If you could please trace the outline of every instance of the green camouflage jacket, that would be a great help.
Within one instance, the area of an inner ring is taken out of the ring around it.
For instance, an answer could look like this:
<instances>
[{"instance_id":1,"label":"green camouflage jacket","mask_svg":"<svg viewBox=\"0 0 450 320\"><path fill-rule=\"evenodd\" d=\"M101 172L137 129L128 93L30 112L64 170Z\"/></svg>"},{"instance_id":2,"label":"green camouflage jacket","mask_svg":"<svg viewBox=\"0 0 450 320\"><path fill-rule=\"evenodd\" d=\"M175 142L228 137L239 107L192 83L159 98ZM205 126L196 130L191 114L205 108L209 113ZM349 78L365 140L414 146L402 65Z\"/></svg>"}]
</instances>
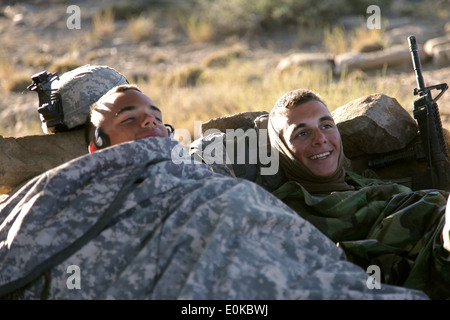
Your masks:
<instances>
[{"instance_id":1,"label":"green camouflage jacket","mask_svg":"<svg viewBox=\"0 0 450 320\"><path fill-rule=\"evenodd\" d=\"M382 282L423 290L433 299L446 299L450 297L450 253L443 248L443 236L448 240L449 232L443 233L445 221L445 210L449 192L434 190L413 191L404 186L361 177L354 173L348 171L347 182L355 186L355 191L335 192L328 195L311 195L298 183L291 181L284 184L272 193L292 208L301 216L313 224L345 251L348 260L366 268L370 265L380 266Z\"/></svg>"}]
</instances>

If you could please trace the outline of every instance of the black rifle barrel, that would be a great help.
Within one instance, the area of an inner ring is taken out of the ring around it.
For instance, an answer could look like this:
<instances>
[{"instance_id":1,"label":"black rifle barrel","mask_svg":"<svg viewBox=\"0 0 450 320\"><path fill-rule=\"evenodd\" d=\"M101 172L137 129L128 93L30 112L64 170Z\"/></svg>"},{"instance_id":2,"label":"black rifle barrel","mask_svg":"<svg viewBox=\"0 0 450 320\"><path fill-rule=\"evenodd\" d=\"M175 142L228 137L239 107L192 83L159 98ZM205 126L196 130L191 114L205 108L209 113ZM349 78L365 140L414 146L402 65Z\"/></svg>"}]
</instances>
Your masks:
<instances>
[{"instance_id":1,"label":"black rifle barrel","mask_svg":"<svg viewBox=\"0 0 450 320\"><path fill-rule=\"evenodd\" d=\"M418 52L418 48L415 36L410 36L408 37L410 50L411 51L413 67L415 71L419 94L425 89L425 85L424 80L422 75L421 66L420 60Z\"/></svg>"}]
</instances>

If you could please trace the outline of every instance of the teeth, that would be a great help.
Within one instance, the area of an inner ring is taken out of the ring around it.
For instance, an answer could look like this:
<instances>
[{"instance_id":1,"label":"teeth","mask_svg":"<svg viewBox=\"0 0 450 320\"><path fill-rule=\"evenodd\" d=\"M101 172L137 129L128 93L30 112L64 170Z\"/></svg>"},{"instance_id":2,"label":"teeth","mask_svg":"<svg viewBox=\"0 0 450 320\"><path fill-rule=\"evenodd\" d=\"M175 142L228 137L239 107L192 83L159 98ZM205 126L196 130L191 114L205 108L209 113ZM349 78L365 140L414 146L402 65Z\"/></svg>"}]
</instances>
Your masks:
<instances>
[{"instance_id":1,"label":"teeth","mask_svg":"<svg viewBox=\"0 0 450 320\"><path fill-rule=\"evenodd\" d=\"M313 160L318 159L324 158L330 155L330 152L326 152L324 153L315 155L309 158Z\"/></svg>"}]
</instances>

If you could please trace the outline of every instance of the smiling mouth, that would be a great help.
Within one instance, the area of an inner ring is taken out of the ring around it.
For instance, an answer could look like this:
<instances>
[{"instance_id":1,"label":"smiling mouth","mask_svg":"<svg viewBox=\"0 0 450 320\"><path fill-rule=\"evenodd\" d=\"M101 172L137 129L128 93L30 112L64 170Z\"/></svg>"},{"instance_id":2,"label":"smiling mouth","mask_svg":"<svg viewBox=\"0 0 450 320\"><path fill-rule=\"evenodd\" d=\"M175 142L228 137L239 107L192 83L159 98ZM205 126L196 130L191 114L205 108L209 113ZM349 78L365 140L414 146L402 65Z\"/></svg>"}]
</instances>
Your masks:
<instances>
[{"instance_id":1,"label":"smiling mouth","mask_svg":"<svg viewBox=\"0 0 450 320\"><path fill-rule=\"evenodd\" d=\"M309 159L314 160L319 160L327 158L331 153L332 152L325 152L320 154L319 154L311 156L310 158L309 156Z\"/></svg>"}]
</instances>

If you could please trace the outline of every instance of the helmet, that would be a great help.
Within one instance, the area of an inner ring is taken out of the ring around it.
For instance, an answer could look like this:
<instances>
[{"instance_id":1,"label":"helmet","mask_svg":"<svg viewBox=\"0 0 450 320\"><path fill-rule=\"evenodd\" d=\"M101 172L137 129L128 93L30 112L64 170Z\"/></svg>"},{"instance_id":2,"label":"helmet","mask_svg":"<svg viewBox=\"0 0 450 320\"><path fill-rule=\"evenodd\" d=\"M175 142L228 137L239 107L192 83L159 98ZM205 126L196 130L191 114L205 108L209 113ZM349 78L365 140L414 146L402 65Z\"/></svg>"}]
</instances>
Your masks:
<instances>
[{"instance_id":1,"label":"helmet","mask_svg":"<svg viewBox=\"0 0 450 320\"><path fill-rule=\"evenodd\" d=\"M33 83L27 88L31 91L37 91L39 98L39 105L38 110L42 123L42 128L45 133L65 131L72 129L85 123L90 111L90 106L111 89L116 86L129 83L124 76L114 69L107 66L97 66L85 65L65 73L61 77L56 73L50 74L45 71L32 76Z\"/></svg>"}]
</instances>

